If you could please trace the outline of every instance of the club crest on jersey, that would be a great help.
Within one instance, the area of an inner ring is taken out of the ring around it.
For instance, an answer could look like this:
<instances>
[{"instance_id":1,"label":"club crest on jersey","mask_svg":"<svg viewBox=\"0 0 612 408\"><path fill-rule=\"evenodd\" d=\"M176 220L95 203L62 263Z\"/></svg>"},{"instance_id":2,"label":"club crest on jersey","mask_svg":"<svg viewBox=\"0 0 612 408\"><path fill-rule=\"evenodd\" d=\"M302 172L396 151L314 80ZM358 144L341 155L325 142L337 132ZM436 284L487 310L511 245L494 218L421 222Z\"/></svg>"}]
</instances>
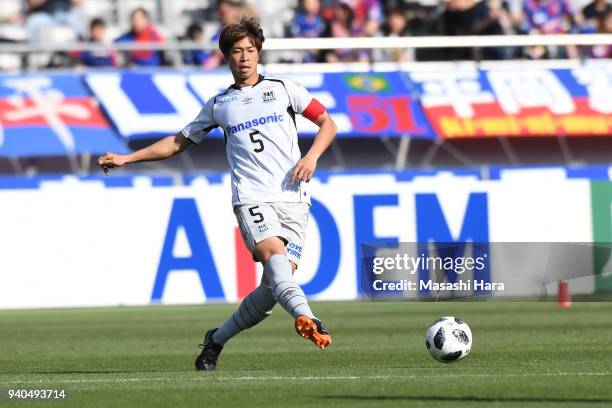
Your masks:
<instances>
[{"instance_id":1,"label":"club crest on jersey","mask_svg":"<svg viewBox=\"0 0 612 408\"><path fill-rule=\"evenodd\" d=\"M272 102L276 100L276 98L273 90L269 90L271 91L267 91L262 94L262 98L264 103Z\"/></svg>"}]
</instances>

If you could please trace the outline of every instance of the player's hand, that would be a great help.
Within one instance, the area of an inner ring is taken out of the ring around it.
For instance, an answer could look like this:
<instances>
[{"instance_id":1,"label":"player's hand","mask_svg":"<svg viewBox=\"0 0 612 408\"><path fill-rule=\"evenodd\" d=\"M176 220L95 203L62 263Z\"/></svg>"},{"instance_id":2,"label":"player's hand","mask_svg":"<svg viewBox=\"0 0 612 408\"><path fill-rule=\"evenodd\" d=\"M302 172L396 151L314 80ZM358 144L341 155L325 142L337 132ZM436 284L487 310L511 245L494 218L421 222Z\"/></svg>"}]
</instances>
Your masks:
<instances>
[{"instance_id":1,"label":"player's hand","mask_svg":"<svg viewBox=\"0 0 612 408\"><path fill-rule=\"evenodd\" d=\"M107 152L106 154L98 158L98 164L102 169L107 176L111 168L120 167L126 164L125 156L117 154L111 152Z\"/></svg>"},{"instance_id":2,"label":"player's hand","mask_svg":"<svg viewBox=\"0 0 612 408\"><path fill-rule=\"evenodd\" d=\"M294 183L299 180L302 181L309 182L313 175L316 168L317 163L316 159L307 155L300 159L297 163L294 169L290 183Z\"/></svg>"}]
</instances>

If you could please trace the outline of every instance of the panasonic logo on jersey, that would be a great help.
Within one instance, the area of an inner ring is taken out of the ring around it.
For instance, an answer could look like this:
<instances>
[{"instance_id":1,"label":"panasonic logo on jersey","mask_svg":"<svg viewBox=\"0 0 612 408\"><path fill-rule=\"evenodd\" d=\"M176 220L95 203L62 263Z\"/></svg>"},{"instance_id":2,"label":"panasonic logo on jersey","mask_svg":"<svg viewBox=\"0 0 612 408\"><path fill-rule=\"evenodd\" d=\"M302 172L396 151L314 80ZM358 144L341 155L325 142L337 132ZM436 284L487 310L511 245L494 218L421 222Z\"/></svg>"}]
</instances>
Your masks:
<instances>
[{"instance_id":1,"label":"panasonic logo on jersey","mask_svg":"<svg viewBox=\"0 0 612 408\"><path fill-rule=\"evenodd\" d=\"M279 115L275 113L271 114L273 115L264 116L243 122L236 125L228 125L225 129L227 134L233 134L240 131L252 128L252 127L260 125L264 125L267 123L275 123L284 121L283 115Z\"/></svg>"}]
</instances>

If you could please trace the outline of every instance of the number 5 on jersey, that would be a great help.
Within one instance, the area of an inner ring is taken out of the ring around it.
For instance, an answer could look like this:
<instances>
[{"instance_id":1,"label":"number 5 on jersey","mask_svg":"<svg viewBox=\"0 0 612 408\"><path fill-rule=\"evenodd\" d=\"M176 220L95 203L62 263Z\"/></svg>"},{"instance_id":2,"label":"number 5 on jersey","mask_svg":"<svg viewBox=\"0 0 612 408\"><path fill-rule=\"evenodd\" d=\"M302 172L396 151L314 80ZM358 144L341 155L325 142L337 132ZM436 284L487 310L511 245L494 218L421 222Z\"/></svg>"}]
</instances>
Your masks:
<instances>
[{"instance_id":1,"label":"number 5 on jersey","mask_svg":"<svg viewBox=\"0 0 612 408\"><path fill-rule=\"evenodd\" d=\"M263 151L264 151L264 145L262 140L256 137L260 132L257 130L255 130L250 133L249 134L250 139L253 144L257 145L258 146L254 148L254 152L259 153Z\"/></svg>"}]
</instances>

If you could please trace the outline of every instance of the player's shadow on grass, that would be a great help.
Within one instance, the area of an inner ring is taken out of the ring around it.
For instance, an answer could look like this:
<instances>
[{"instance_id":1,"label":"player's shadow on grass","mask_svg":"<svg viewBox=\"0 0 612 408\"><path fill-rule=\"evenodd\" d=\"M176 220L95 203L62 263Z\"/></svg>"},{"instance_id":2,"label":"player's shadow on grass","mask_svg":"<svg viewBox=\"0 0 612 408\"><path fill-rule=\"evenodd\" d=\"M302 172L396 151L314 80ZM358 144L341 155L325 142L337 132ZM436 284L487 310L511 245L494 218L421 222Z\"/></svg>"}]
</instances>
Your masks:
<instances>
[{"instance_id":1,"label":"player's shadow on grass","mask_svg":"<svg viewBox=\"0 0 612 408\"><path fill-rule=\"evenodd\" d=\"M369 396L347 395L328 395L320 397L321 398L332 400L347 400L370 401L416 401L439 402L488 402L492 403L499 402L534 403L592 403L596 404L607 403L611 403L612 399L591 399L569 398L545 398L523 397L500 397L496 398L490 397L478 397L474 396L458 397L432 396L396 396L374 395Z\"/></svg>"}]
</instances>

